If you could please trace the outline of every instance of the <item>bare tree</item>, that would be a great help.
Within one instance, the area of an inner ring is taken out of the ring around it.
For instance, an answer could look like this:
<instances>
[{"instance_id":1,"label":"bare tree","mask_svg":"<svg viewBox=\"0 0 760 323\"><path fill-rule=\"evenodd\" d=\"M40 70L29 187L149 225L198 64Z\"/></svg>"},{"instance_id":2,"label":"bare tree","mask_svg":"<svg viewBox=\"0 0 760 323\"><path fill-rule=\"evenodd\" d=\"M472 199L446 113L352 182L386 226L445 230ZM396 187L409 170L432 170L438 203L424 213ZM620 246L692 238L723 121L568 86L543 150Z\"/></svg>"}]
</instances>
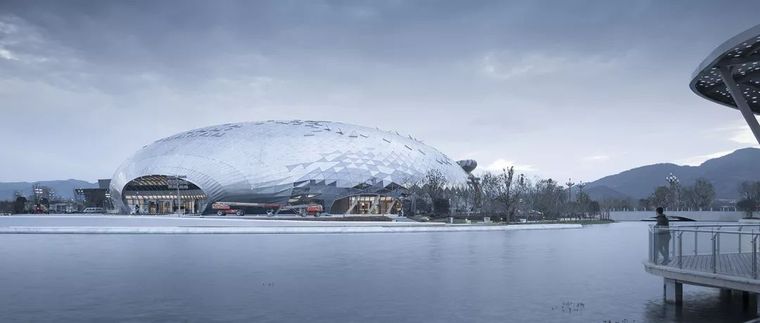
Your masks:
<instances>
[{"instance_id":1,"label":"bare tree","mask_svg":"<svg viewBox=\"0 0 760 323\"><path fill-rule=\"evenodd\" d=\"M451 198L454 204L454 209L460 212L470 214L475 208L476 194L475 190L472 186L468 185L463 185L452 188Z\"/></svg>"},{"instance_id":2,"label":"bare tree","mask_svg":"<svg viewBox=\"0 0 760 323\"><path fill-rule=\"evenodd\" d=\"M511 218L513 213L514 208L512 195L512 184L514 173L513 167L509 167L508 169L502 169L501 173L497 175L496 179L496 199L504 205L506 216L505 220L507 223L511 222Z\"/></svg>"},{"instance_id":3,"label":"bare tree","mask_svg":"<svg viewBox=\"0 0 760 323\"><path fill-rule=\"evenodd\" d=\"M753 213L757 208L760 201L760 182L755 182L745 181L740 184L738 189L742 197L736 204L737 209L746 212L748 218L753 218Z\"/></svg>"},{"instance_id":4,"label":"bare tree","mask_svg":"<svg viewBox=\"0 0 760 323\"><path fill-rule=\"evenodd\" d=\"M698 204L697 197L695 193L694 188L689 186L681 187L679 195L680 195L681 206L687 210L698 209Z\"/></svg>"},{"instance_id":5,"label":"bare tree","mask_svg":"<svg viewBox=\"0 0 760 323\"><path fill-rule=\"evenodd\" d=\"M514 172L514 168L512 167L503 170L498 174L488 173L483 176L481 186L483 190L484 202L483 200L484 208L487 207L490 211L503 210L506 223L513 221L520 205L520 202L523 196L527 191L527 182L524 175L520 174L515 179ZM493 201L498 202L499 206L493 205Z\"/></svg>"},{"instance_id":6,"label":"bare tree","mask_svg":"<svg viewBox=\"0 0 760 323\"><path fill-rule=\"evenodd\" d=\"M498 202L496 198L497 194L497 176L490 172L486 172L481 178L480 188L481 200L481 211L487 214L495 219L496 212L497 214L501 206Z\"/></svg>"},{"instance_id":7,"label":"bare tree","mask_svg":"<svg viewBox=\"0 0 760 323\"><path fill-rule=\"evenodd\" d=\"M429 196L432 201L433 207L433 213L436 215L444 214L448 206L448 200L446 194L446 188L448 183L446 178L440 170L436 169L430 169L425 175L422 185L422 190Z\"/></svg>"},{"instance_id":8,"label":"bare tree","mask_svg":"<svg viewBox=\"0 0 760 323\"><path fill-rule=\"evenodd\" d=\"M422 180L418 178L413 176L408 175L401 178L401 186L405 189L404 198L409 202L408 209L409 216L414 216L417 212L417 203L420 196L425 194L422 190Z\"/></svg>"},{"instance_id":9,"label":"bare tree","mask_svg":"<svg viewBox=\"0 0 760 323\"><path fill-rule=\"evenodd\" d=\"M672 199L672 192L668 187L664 186L660 186L655 189L654 193L650 197L650 201L653 207L664 207L669 205Z\"/></svg>"},{"instance_id":10,"label":"bare tree","mask_svg":"<svg viewBox=\"0 0 760 323\"><path fill-rule=\"evenodd\" d=\"M704 178L698 178L693 186L693 191L695 206L701 210L709 208L712 204L715 197L715 191L713 185L709 181Z\"/></svg>"},{"instance_id":11,"label":"bare tree","mask_svg":"<svg viewBox=\"0 0 760 323\"><path fill-rule=\"evenodd\" d=\"M567 195L562 187L558 185L559 184L551 179L541 180L537 181L533 193L533 205L534 209L544 214L544 216L552 218L558 218L561 214L563 210L563 206Z\"/></svg>"}]
</instances>

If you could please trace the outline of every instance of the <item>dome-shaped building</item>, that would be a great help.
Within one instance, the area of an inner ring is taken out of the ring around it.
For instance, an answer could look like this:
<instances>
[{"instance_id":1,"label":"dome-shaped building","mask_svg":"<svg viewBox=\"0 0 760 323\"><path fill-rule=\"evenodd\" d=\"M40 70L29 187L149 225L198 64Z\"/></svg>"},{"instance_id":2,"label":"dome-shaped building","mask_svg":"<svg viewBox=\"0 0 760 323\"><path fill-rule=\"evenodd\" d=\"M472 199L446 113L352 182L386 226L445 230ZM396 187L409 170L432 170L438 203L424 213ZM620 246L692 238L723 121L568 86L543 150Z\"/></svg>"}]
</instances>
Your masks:
<instances>
[{"instance_id":1,"label":"dome-shaped building","mask_svg":"<svg viewBox=\"0 0 760 323\"><path fill-rule=\"evenodd\" d=\"M162 139L144 147L123 163L116 171L110 183L111 197L122 212L138 211L142 213L171 213L175 208L178 193L183 209L190 213L210 213L212 202L263 207L321 204L325 212L338 214L355 213L369 213L374 214L397 213L401 206L399 198L409 186L420 183L430 171L442 174L449 186L467 185L469 175L459 164L437 150L409 136L402 136L397 133L337 122L297 121L273 121L226 124L193 130Z\"/></svg>"}]
</instances>

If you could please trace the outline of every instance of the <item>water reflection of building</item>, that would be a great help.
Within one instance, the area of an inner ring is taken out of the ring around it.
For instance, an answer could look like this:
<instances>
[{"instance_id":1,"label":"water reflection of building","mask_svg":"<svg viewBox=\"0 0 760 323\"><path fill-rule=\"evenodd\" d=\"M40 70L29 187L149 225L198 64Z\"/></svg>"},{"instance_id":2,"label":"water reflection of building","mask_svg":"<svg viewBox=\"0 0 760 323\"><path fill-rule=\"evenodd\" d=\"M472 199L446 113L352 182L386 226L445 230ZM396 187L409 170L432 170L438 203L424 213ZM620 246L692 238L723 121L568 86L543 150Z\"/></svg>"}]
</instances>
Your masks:
<instances>
[{"instance_id":1,"label":"water reflection of building","mask_svg":"<svg viewBox=\"0 0 760 323\"><path fill-rule=\"evenodd\" d=\"M473 161L467 161L461 166L439 151L410 136L403 136L397 133L337 122L296 121L274 121L228 124L192 130L159 140L139 150L116 170L110 184L113 201L122 212L159 213L172 213L180 206L184 213L210 212L213 202L234 202L251 206L262 205L256 212L265 212L273 205L288 206L320 204L325 212L341 214L382 214L397 213L402 209L403 199L407 187L423 182L426 174L432 171L440 173L450 187L467 185L473 179L469 173L477 164Z\"/></svg>"}]
</instances>

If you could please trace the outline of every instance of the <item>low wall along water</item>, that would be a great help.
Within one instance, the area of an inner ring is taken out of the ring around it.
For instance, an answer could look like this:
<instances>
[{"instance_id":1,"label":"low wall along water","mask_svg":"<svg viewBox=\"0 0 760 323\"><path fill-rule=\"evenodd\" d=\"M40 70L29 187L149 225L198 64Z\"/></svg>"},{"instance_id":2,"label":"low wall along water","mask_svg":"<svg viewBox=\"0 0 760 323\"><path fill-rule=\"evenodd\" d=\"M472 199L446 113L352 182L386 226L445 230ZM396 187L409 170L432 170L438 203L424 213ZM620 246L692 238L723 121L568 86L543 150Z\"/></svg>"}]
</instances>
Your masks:
<instances>
[{"instance_id":1,"label":"low wall along water","mask_svg":"<svg viewBox=\"0 0 760 323\"><path fill-rule=\"evenodd\" d=\"M113 216L9 216L0 218L0 234L265 234L348 233L380 233L492 231L571 229L582 228L580 224L530 224L508 225L424 223L412 222L302 221L284 220L253 220L231 219Z\"/></svg>"},{"instance_id":2,"label":"low wall along water","mask_svg":"<svg viewBox=\"0 0 760 323\"><path fill-rule=\"evenodd\" d=\"M735 211L666 211L665 214L669 216L676 216L688 218L698 221L709 222L737 222L745 216L745 212ZM613 211L609 213L611 220L618 221L639 221L647 219L651 219L656 216L655 211Z\"/></svg>"}]
</instances>

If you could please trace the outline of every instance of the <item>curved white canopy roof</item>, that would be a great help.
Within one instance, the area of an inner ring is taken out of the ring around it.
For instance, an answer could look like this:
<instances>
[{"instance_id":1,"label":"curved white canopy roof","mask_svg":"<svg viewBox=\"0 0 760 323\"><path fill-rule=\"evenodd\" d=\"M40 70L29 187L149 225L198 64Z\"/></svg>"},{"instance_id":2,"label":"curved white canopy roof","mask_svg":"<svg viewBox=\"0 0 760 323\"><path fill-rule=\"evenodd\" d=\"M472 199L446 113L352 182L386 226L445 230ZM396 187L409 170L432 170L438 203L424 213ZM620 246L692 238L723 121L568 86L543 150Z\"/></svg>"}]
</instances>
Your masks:
<instances>
[{"instance_id":1,"label":"curved white canopy roof","mask_svg":"<svg viewBox=\"0 0 760 323\"><path fill-rule=\"evenodd\" d=\"M760 25L757 25L729 39L710 53L693 74L690 86L695 93L711 101L733 108L737 108L737 104L721 78L720 69L727 68L747 102L752 112L756 114L760 114Z\"/></svg>"}]
</instances>

